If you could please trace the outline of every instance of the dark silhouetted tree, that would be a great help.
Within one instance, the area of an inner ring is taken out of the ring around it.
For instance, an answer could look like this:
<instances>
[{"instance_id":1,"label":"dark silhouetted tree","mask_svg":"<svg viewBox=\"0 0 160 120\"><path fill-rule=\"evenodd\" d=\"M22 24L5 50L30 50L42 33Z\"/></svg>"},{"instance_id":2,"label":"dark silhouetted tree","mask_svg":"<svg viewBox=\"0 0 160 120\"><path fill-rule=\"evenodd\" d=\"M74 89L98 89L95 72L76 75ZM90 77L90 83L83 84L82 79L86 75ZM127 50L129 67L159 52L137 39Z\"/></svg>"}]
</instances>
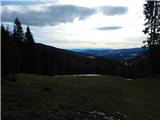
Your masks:
<instances>
[{"instance_id":1,"label":"dark silhouetted tree","mask_svg":"<svg viewBox=\"0 0 160 120\"><path fill-rule=\"evenodd\" d=\"M17 17L14 22L14 27L13 34L13 38L17 41L15 42L19 42L17 43L24 41L24 34L23 29L21 23L18 18L19 17Z\"/></svg>"},{"instance_id":2,"label":"dark silhouetted tree","mask_svg":"<svg viewBox=\"0 0 160 120\"><path fill-rule=\"evenodd\" d=\"M25 40L27 43L34 44L34 42L35 44L34 39L30 30L29 26L27 26L25 36Z\"/></svg>"},{"instance_id":3,"label":"dark silhouetted tree","mask_svg":"<svg viewBox=\"0 0 160 120\"><path fill-rule=\"evenodd\" d=\"M29 26L27 26L25 34L25 42L23 43L26 43L22 46L24 46L23 53L23 71L29 73L33 73L35 70L35 55L36 57L35 48L35 44L34 39L30 30Z\"/></svg>"},{"instance_id":4,"label":"dark silhouetted tree","mask_svg":"<svg viewBox=\"0 0 160 120\"><path fill-rule=\"evenodd\" d=\"M16 43L12 38L11 32L10 32L8 28L5 28L2 24L1 26L1 54L2 58L1 60L2 66L1 71L2 69L2 76L6 75L7 74L15 73L19 71L19 54Z\"/></svg>"},{"instance_id":5,"label":"dark silhouetted tree","mask_svg":"<svg viewBox=\"0 0 160 120\"><path fill-rule=\"evenodd\" d=\"M148 58L150 59L151 69L151 73L155 71L153 70L157 63L155 62L159 59L160 53L159 54L160 50L160 1L147 1L146 5L145 3L144 6L145 23L144 26L145 24L145 29L143 30L144 34L148 35L147 36L147 40L145 41L144 42L145 46L148 47Z\"/></svg>"},{"instance_id":6,"label":"dark silhouetted tree","mask_svg":"<svg viewBox=\"0 0 160 120\"><path fill-rule=\"evenodd\" d=\"M146 21L144 25L145 25L145 29L142 31L149 36L148 37L146 41L143 41L148 43L146 45L149 47L151 47L155 45L160 44L160 1L148 1L146 2L148 3L144 4L144 8L145 20Z\"/></svg>"}]
</instances>

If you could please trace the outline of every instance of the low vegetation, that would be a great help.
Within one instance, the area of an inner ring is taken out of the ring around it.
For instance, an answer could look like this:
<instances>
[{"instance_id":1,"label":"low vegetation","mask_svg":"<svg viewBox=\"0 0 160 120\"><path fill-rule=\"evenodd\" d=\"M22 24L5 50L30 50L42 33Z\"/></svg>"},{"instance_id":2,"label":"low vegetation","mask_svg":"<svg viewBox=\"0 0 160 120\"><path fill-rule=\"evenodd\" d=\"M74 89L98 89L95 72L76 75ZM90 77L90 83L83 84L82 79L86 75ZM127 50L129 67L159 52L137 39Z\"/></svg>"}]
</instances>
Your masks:
<instances>
[{"instance_id":1,"label":"low vegetation","mask_svg":"<svg viewBox=\"0 0 160 120\"><path fill-rule=\"evenodd\" d=\"M2 90L2 120L158 120L160 117L159 111L160 101L160 76L155 76L154 78L150 78L133 80L124 78L109 76L48 76L25 74L17 74L4 80L3 79Z\"/></svg>"}]
</instances>

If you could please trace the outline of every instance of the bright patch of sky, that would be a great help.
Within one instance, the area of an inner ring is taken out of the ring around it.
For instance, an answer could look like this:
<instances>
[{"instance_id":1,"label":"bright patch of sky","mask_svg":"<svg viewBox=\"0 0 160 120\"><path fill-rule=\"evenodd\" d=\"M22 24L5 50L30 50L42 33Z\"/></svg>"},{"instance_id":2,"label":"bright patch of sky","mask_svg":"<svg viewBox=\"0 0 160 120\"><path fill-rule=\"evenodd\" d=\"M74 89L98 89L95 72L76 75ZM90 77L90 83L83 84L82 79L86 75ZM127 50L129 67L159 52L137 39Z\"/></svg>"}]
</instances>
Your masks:
<instances>
[{"instance_id":1,"label":"bright patch of sky","mask_svg":"<svg viewBox=\"0 0 160 120\"><path fill-rule=\"evenodd\" d=\"M24 0L20 2L13 0L7 1L2 0L2 6L1 11L2 19L1 17L3 23L12 23L17 16L20 18L21 22L25 25L29 25L36 41L45 44L62 48L117 48L115 49L121 48L125 48L142 47L142 41L146 39L142 31L144 29L144 25L143 5L145 2L145 0L47 0L49 1L43 0L33 0L32 2L28 0Z\"/></svg>"}]
</instances>

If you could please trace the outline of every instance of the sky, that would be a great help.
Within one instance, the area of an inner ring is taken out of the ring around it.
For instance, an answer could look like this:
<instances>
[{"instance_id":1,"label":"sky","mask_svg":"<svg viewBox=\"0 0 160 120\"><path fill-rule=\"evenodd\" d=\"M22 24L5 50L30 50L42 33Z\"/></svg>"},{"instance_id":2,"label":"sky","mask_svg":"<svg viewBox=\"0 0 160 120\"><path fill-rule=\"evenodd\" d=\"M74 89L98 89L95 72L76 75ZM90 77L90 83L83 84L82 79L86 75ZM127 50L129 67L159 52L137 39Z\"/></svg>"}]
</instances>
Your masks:
<instances>
[{"instance_id":1,"label":"sky","mask_svg":"<svg viewBox=\"0 0 160 120\"><path fill-rule=\"evenodd\" d=\"M45 44L53 46L60 48L70 49L71 48L111 48L115 49L140 47L143 45L142 43L146 38L142 31L144 28L144 24L143 5L145 2L145 0L18 0L1 0L1 22L6 25L13 26L14 19L18 16L20 20L24 27L30 26L33 35L36 42Z\"/></svg>"}]
</instances>

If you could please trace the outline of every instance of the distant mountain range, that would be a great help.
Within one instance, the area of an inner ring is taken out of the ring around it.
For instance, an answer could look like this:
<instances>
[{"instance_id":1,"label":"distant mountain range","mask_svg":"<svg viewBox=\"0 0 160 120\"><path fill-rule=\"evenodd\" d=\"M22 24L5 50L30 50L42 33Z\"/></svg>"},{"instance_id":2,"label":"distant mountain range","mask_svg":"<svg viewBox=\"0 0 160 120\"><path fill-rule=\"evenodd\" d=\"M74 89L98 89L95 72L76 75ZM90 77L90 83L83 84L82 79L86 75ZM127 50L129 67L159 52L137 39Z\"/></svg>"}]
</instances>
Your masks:
<instances>
[{"instance_id":1,"label":"distant mountain range","mask_svg":"<svg viewBox=\"0 0 160 120\"><path fill-rule=\"evenodd\" d=\"M135 57L140 56L144 54L146 50L142 48L137 48L121 49L101 49L97 48L93 49L88 49L88 48L86 49L71 49L72 51L80 53L87 55L91 57L95 56L98 57L96 56L107 57L113 59L130 59Z\"/></svg>"}]
</instances>

